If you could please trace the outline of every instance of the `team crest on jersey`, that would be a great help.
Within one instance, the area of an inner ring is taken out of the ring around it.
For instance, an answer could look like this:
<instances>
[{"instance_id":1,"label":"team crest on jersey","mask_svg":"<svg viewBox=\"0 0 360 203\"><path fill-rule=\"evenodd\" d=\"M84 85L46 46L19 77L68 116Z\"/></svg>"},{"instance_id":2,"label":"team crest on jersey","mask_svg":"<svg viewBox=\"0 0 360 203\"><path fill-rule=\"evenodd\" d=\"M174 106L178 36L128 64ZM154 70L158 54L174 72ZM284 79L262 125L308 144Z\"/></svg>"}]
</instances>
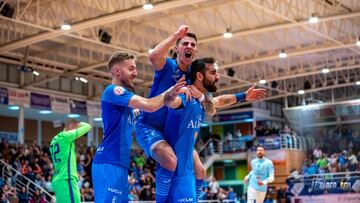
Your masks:
<instances>
[{"instance_id":1,"label":"team crest on jersey","mask_svg":"<svg viewBox=\"0 0 360 203\"><path fill-rule=\"evenodd\" d=\"M116 86L113 90L114 94L117 95L122 95L125 91L125 89L124 88L120 86Z\"/></svg>"}]
</instances>

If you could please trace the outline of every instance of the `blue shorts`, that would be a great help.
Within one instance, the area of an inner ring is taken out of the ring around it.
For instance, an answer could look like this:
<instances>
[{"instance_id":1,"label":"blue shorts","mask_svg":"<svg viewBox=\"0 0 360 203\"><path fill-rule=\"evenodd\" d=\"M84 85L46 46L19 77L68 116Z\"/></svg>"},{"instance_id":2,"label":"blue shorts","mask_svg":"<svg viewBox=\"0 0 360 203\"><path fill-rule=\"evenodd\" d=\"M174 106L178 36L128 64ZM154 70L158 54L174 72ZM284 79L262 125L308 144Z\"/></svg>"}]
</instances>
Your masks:
<instances>
[{"instance_id":1,"label":"blue shorts","mask_svg":"<svg viewBox=\"0 0 360 203\"><path fill-rule=\"evenodd\" d=\"M152 155L152 151L153 149L156 145L157 144L163 141L164 141L163 134L163 133L147 125L137 121L135 129L135 134L137 141L140 146L144 151L148 158L149 156L149 159Z\"/></svg>"},{"instance_id":2,"label":"blue shorts","mask_svg":"<svg viewBox=\"0 0 360 203\"><path fill-rule=\"evenodd\" d=\"M195 177L192 173L191 175L179 176L174 176L172 181L170 190L169 194L170 194L167 202L175 203L176 202L183 202L181 203L187 202L185 203L197 202L196 199Z\"/></svg>"},{"instance_id":3,"label":"blue shorts","mask_svg":"<svg viewBox=\"0 0 360 203\"><path fill-rule=\"evenodd\" d=\"M92 164L92 178L94 190L95 202L98 203L123 203L128 202L128 169L117 165L111 164Z\"/></svg>"}]
</instances>

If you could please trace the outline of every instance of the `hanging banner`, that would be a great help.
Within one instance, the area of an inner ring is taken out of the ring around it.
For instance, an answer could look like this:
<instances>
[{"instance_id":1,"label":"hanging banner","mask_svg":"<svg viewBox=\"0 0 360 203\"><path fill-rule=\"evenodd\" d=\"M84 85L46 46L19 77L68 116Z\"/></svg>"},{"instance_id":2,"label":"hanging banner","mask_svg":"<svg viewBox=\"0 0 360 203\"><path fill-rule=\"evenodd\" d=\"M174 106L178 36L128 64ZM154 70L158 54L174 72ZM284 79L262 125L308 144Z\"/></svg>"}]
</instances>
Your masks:
<instances>
[{"instance_id":1,"label":"hanging banner","mask_svg":"<svg viewBox=\"0 0 360 203\"><path fill-rule=\"evenodd\" d=\"M68 98L64 98L56 97L52 96L51 99L51 110L54 112L65 114L69 114L70 113L70 109L69 102Z\"/></svg>"},{"instance_id":2,"label":"hanging banner","mask_svg":"<svg viewBox=\"0 0 360 203\"><path fill-rule=\"evenodd\" d=\"M0 88L0 104L8 104L8 97L9 99L8 93L8 89L6 88Z\"/></svg>"},{"instance_id":3,"label":"hanging banner","mask_svg":"<svg viewBox=\"0 0 360 203\"><path fill-rule=\"evenodd\" d=\"M45 110L51 110L51 100L49 95L45 95L36 93L31 93L30 98L31 107L33 108Z\"/></svg>"},{"instance_id":4,"label":"hanging banner","mask_svg":"<svg viewBox=\"0 0 360 203\"><path fill-rule=\"evenodd\" d=\"M101 116L101 104L99 102L91 101L86 101L87 109L87 114L88 116L99 117Z\"/></svg>"},{"instance_id":5,"label":"hanging banner","mask_svg":"<svg viewBox=\"0 0 360 203\"><path fill-rule=\"evenodd\" d=\"M18 142L18 133L11 132L1 131L0 132L0 138L1 140L5 140L10 143L13 144L19 143Z\"/></svg>"},{"instance_id":6,"label":"hanging banner","mask_svg":"<svg viewBox=\"0 0 360 203\"><path fill-rule=\"evenodd\" d=\"M30 95L28 91L21 90L9 89L9 105L17 105L27 107L29 107L30 99Z\"/></svg>"},{"instance_id":7,"label":"hanging banner","mask_svg":"<svg viewBox=\"0 0 360 203\"><path fill-rule=\"evenodd\" d=\"M70 110L72 114L80 114L85 115L87 114L87 110L86 101L72 100L70 100Z\"/></svg>"}]
</instances>

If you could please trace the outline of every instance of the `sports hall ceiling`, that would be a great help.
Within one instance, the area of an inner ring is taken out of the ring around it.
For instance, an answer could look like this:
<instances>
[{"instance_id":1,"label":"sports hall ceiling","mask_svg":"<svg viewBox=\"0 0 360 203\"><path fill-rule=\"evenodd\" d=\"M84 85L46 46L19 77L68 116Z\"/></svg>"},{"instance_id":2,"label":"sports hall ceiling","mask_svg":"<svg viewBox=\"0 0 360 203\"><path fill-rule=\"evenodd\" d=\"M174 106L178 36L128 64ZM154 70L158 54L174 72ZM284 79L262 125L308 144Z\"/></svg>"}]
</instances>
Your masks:
<instances>
[{"instance_id":1,"label":"sports hall ceiling","mask_svg":"<svg viewBox=\"0 0 360 203\"><path fill-rule=\"evenodd\" d=\"M55 93L62 92L61 83L68 83L75 86L81 86L81 90L75 94L68 90L67 95L94 100L98 99L104 86L111 82L105 67L108 58L114 50L125 50L137 55L138 77L136 81L136 89L140 94L147 95L153 77L148 58L148 49L153 47L174 32L182 24L189 25L191 31L198 35L199 49L198 56L213 56L219 61L221 78L218 94L235 92L246 89L249 85L262 79L268 82L262 86L270 90L269 100L288 101L293 104L301 98L311 98L322 101L341 100L358 97L360 90L354 83L360 79L360 47L356 45L360 35L360 0L151 0L154 6L152 10L144 10L143 5L149 1L143 0L0 0L15 9L12 18L0 15L0 62L19 66L24 64L39 72L40 76L32 76L24 81L23 76L18 77L18 81L1 81L0 85ZM101 42L99 34L102 30L112 37L109 44ZM59 27L65 22L71 23L72 29L65 31ZM308 23L309 18L313 15L319 18L318 23ZM223 33L228 29L232 34L232 38L224 38ZM84 77L90 82L82 83L74 77ZM278 58L281 51L287 52L287 58ZM304 82L306 87L305 95L298 95L298 90L304 90ZM233 70L234 76L228 76L229 69ZM325 68L330 71L325 74L321 71Z\"/></svg>"}]
</instances>

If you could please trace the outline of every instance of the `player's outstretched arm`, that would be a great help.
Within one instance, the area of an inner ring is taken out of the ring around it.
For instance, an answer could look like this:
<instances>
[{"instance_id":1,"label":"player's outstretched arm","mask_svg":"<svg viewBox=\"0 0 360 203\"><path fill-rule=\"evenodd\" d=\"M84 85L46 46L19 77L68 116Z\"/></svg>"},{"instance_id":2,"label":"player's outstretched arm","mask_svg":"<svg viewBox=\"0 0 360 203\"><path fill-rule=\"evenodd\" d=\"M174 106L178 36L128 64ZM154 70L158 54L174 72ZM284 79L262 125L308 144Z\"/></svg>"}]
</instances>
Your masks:
<instances>
[{"instance_id":1,"label":"player's outstretched arm","mask_svg":"<svg viewBox=\"0 0 360 203\"><path fill-rule=\"evenodd\" d=\"M180 92L181 93L180 89L184 87L186 83L184 77L182 77L175 85L163 93L155 97L151 98L146 98L135 95L130 99L128 106L137 109L135 108L148 112L152 112L156 111L161 108L164 104L163 99L164 101L164 97L167 93L173 96L177 96Z\"/></svg>"},{"instance_id":2,"label":"player's outstretched arm","mask_svg":"<svg viewBox=\"0 0 360 203\"><path fill-rule=\"evenodd\" d=\"M149 58L152 64L152 68L157 71L161 70L164 66L166 61L166 58L165 57L169 49L178 39L183 37L187 34L189 29L188 26L184 25L181 25L175 33L174 33L155 47L153 52L149 55Z\"/></svg>"},{"instance_id":3,"label":"player's outstretched arm","mask_svg":"<svg viewBox=\"0 0 360 203\"><path fill-rule=\"evenodd\" d=\"M80 122L77 128L73 130L65 131L64 132L65 137L69 140L74 140L82 136L91 130L91 125L85 122Z\"/></svg>"},{"instance_id":4,"label":"player's outstretched arm","mask_svg":"<svg viewBox=\"0 0 360 203\"><path fill-rule=\"evenodd\" d=\"M253 86L249 88L246 92L241 92L234 94L229 94L221 95L217 97L214 98L214 103L216 108L226 107L237 103L240 102L247 101L251 101L260 100L266 97L267 93L268 92L264 89L260 88L257 89L255 88L257 84L254 84Z\"/></svg>"}]
</instances>

